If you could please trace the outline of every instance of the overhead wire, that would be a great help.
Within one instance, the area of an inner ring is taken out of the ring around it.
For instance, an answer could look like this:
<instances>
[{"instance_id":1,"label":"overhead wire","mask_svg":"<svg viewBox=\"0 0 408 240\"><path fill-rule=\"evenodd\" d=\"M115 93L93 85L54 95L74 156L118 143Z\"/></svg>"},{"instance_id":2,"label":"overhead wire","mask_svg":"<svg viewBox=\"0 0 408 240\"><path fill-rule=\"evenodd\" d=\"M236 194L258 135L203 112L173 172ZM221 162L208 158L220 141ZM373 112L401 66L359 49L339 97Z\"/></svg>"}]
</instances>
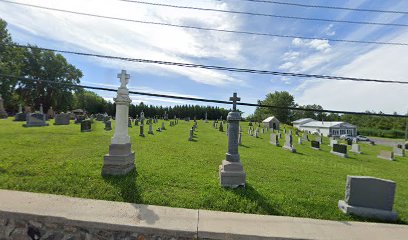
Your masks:
<instances>
[{"instance_id":1,"label":"overhead wire","mask_svg":"<svg viewBox=\"0 0 408 240\"><path fill-rule=\"evenodd\" d=\"M272 18L293 19L297 20L316 21L324 22L339 23L355 24L368 25L388 26L397 27L408 27L408 24L398 23L394 23L372 22L361 21L341 20L330 19L318 18L302 17L296 16L282 15L250 12L244 11L229 10L209 8L195 7L181 5L177 5L160 3L147 2L143 1L131 0L116 0L118 1L146 5L164 7L182 9L196 10L203 11L218 12L222 13L237 14L255 16L268 17Z\"/></svg>"},{"instance_id":2,"label":"overhead wire","mask_svg":"<svg viewBox=\"0 0 408 240\"><path fill-rule=\"evenodd\" d=\"M168 23L160 22L146 21L115 17L93 14L61 9L54 8L36 5L5 0L0 0L1 2L19 5L29 7L72 14L113 20L123 21L144 24L173 27L180 28L200 30L218 32L238 34L245 35L252 35L266 37L288 38L293 39L297 38L307 40L318 40L327 41L348 43L363 44L388 45L401 46L408 46L408 43L398 42L371 41L365 40L338 39L332 38L312 37L293 35L276 34L270 33L259 32L243 31L224 29L219 29L186 25Z\"/></svg>"},{"instance_id":3,"label":"overhead wire","mask_svg":"<svg viewBox=\"0 0 408 240\"><path fill-rule=\"evenodd\" d=\"M237 105L245 106L258 107L280 109L284 109L296 111L302 111L320 113L348 114L357 115L378 116L385 117L408 118L408 115L389 114L377 113L362 112L344 111L334 110L316 109L312 109L297 107L291 107L281 106L262 104L258 104L242 102L236 102ZM104 91L117 92L117 89L108 88L102 87L98 87L83 85L79 85L62 82L56 82L51 80L39 79L24 77L10 75L4 74L0 74L0 77L13 78L20 81L41 82L52 84L68 86L72 88L83 88L95 90L100 90ZM163 98L168 98L185 100L194 101L214 103L225 104L229 105L234 103L231 101L226 101L213 99L199 98L171 95L151 93L136 91L129 91L130 94L142 95Z\"/></svg>"},{"instance_id":4,"label":"overhead wire","mask_svg":"<svg viewBox=\"0 0 408 240\"><path fill-rule=\"evenodd\" d=\"M83 56L102 58L133 62L141 63L154 64L173 66L214 70L233 72L244 73L267 75L283 76L288 77L311 78L330 80L345 81L370 82L379 83L398 84L402 84L407 85L408 81L391 80L379 79L361 78L351 77L337 76L314 74L297 73L265 70L261 70L244 68L227 67L223 66L209 65L198 64L166 61L137 58L122 57L107 55L81 52L55 49L39 47L35 46L29 46L17 44L7 44L7 45L16 47L21 48L30 49L35 49L47 51L52 51L60 53L71 54Z\"/></svg>"},{"instance_id":5,"label":"overhead wire","mask_svg":"<svg viewBox=\"0 0 408 240\"><path fill-rule=\"evenodd\" d=\"M313 4L309 4L290 2L285 2L269 0L239 0L242 1L252 2L259 3L263 3L274 4L278 5L291 6L307 8L318 8L336 10L356 11L361 12L385 13L394 14L401 14L405 15L408 14L408 11L391 10L377 9L356 8L346 7L335 6L321 5Z\"/></svg>"}]
</instances>

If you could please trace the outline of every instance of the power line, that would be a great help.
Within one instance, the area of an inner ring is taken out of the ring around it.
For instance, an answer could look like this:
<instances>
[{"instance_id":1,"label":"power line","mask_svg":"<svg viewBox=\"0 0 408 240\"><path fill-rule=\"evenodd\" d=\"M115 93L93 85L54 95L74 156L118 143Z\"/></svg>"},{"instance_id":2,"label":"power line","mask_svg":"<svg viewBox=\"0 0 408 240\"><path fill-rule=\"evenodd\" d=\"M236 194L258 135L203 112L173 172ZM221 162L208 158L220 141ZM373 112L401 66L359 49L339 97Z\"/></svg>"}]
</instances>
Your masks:
<instances>
[{"instance_id":1,"label":"power line","mask_svg":"<svg viewBox=\"0 0 408 240\"><path fill-rule=\"evenodd\" d=\"M378 116L385 117L408 118L406 115L388 114L371 113L363 112L341 111L335 110L313 109L302 108L296 107L287 107L270 105L249 103L243 102L236 102L237 105L257 107L271 108L278 109L284 109L298 111L316 112L323 113L349 114L359 115ZM38 82L42 82L52 84L62 85L67 86L73 88L83 88L95 90L100 90L104 91L117 92L117 89L108 88L102 87L95 87L91 86L70 84L71 83L56 82L51 80L37 79L25 77L19 77L11 75L1 74L0 73L0 77L14 78L20 81ZM133 94L164 98L168 98L185 100L194 101L215 103L226 104L233 104L233 102L220 100L201 98L186 97L180 96L161 94L150 93L135 91L129 91L129 93Z\"/></svg>"},{"instance_id":2,"label":"power line","mask_svg":"<svg viewBox=\"0 0 408 240\"><path fill-rule=\"evenodd\" d=\"M286 72L272 71L230 67L219 66L211 65L207 65L188 63L173 62L167 61L144 59L136 58L132 58L113 56L80 52L53 49L49 48L45 48L33 46L28 46L16 44L9 44L9 46L13 46L21 48L31 49L35 49L70 54L85 56L102 58L119 60L133 62L143 63L164 65L203 69L224 71L255 74L270 75L291 77L310 78L324 79L329 80L346 81L369 82L381 83L398 84L408 84L408 82L403 81L391 80L376 79L360 78L351 77L333 76L327 75L309 74Z\"/></svg>"},{"instance_id":3,"label":"power line","mask_svg":"<svg viewBox=\"0 0 408 240\"><path fill-rule=\"evenodd\" d=\"M239 34L246 35L253 35L267 37L290 38L296 38L308 40L319 40L337 42L351 43L364 44L389 45L400 46L408 46L408 43L394 42L372 41L357 40L337 39L329 38L311 37L292 35L286 35L267 33L257 32L243 31L223 29L218 29L202 27L175 24L159 22L146 21L129 19L99 15L95 14L85 13L67 10L53 8L23 3L21 3L5 0L0 0L2 2L14 4L23 6L60 12L92 17L114 20L145 24L164 26L181 28L192 29L207 31L211 31L218 32Z\"/></svg>"},{"instance_id":4,"label":"power line","mask_svg":"<svg viewBox=\"0 0 408 240\"><path fill-rule=\"evenodd\" d=\"M130 0L116 0L119 1L147 5L165 7L174 8L185 9L205 11L216 12L236 14L248 15L253 16L258 16L276 18L291 19L311 21L331 22L338 23L356 24L367 25L389 26L396 27L408 27L408 24L393 23L371 22L360 21L342 20L327 19L319 18L300 17L296 16L281 15L261 13L248 12L244 11L226 10L209 8L193 7L187 6L175 5L160 3L156 3L140 1Z\"/></svg>"},{"instance_id":5,"label":"power line","mask_svg":"<svg viewBox=\"0 0 408 240\"><path fill-rule=\"evenodd\" d=\"M294 7L312 8L319 8L337 10L355 11L364 12L384 13L397 14L408 14L408 12L406 11L389 10L375 9L352 8L346 7L333 6L321 5L313 5L297 3L292 3L276 1L266 0L240 0L242 1L273 4L279 5L296 6Z\"/></svg>"}]
</instances>

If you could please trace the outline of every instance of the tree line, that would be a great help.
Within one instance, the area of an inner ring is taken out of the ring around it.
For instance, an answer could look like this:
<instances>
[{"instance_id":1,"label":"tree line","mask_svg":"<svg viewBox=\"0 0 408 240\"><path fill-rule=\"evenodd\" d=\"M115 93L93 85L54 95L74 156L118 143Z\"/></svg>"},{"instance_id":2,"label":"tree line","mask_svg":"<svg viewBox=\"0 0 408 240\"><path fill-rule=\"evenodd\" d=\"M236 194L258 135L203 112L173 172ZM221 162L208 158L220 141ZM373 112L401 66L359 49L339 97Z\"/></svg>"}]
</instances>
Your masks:
<instances>
[{"instance_id":1,"label":"tree line","mask_svg":"<svg viewBox=\"0 0 408 240\"><path fill-rule=\"evenodd\" d=\"M357 126L359 134L364 135L385 137L404 138L408 116L407 112L407 118L402 118L379 116L358 115L352 114L344 114L326 113L314 111L305 111L262 107L257 107L254 113L246 118L249 120L258 122L270 116L275 116L282 122L288 124L296 120L303 118L310 118L321 121L341 121L350 123ZM295 98L286 91L274 91L276 92L267 94L264 100L258 100L258 103L264 105L280 106L285 107L295 107L313 110L323 110L323 107L319 105L300 105L295 102ZM368 113L374 113L376 112L365 111Z\"/></svg>"}]
</instances>

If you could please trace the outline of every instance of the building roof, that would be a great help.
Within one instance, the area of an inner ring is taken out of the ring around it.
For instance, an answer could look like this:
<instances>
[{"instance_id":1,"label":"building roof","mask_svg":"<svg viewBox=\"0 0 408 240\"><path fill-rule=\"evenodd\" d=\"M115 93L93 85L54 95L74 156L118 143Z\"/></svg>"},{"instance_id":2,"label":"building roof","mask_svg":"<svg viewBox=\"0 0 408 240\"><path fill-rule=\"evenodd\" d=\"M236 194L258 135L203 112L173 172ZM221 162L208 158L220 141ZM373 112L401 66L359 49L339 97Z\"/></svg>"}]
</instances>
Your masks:
<instances>
[{"instance_id":1,"label":"building roof","mask_svg":"<svg viewBox=\"0 0 408 240\"><path fill-rule=\"evenodd\" d=\"M325 128L337 127L344 128L355 128L357 127L353 125L345 122L333 122L321 121L317 121L313 120L315 121L308 122L304 124L301 124L301 127L308 127Z\"/></svg>"},{"instance_id":2,"label":"building roof","mask_svg":"<svg viewBox=\"0 0 408 240\"><path fill-rule=\"evenodd\" d=\"M271 120L275 120L279 122L279 120L274 116L270 116L272 117L269 117L262 121L263 123L267 123L273 121Z\"/></svg>"},{"instance_id":3,"label":"building roof","mask_svg":"<svg viewBox=\"0 0 408 240\"><path fill-rule=\"evenodd\" d=\"M303 119L298 119L298 120L291 122L294 124L300 124L308 122L316 121L316 120L309 118L301 118Z\"/></svg>"}]
</instances>

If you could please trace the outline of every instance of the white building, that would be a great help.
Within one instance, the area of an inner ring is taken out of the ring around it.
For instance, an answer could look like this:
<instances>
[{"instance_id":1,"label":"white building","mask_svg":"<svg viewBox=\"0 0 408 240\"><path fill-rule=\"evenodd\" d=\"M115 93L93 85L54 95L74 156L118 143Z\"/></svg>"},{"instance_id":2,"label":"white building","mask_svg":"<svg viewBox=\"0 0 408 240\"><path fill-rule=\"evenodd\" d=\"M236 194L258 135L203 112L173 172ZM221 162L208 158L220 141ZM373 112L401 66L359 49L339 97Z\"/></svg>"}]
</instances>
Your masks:
<instances>
[{"instance_id":1,"label":"white building","mask_svg":"<svg viewBox=\"0 0 408 240\"><path fill-rule=\"evenodd\" d=\"M311 133L319 133L324 135L322 136L339 136L344 134L348 134L354 136L358 135L357 134L357 127L351 124L344 122L335 122L317 121L313 119L309 118L304 118L306 119L300 119L293 122L292 122L294 127L302 131L307 131Z\"/></svg>"},{"instance_id":2,"label":"white building","mask_svg":"<svg viewBox=\"0 0 408 240\"><path fill-rule=\"evenodd\" d=\"M262 123L265 127L270 128L277 130L281 129L280 128L280 122L276 117L272 116L270 117L269 117L262 121Z\"/></svg>"}]
</instances>

